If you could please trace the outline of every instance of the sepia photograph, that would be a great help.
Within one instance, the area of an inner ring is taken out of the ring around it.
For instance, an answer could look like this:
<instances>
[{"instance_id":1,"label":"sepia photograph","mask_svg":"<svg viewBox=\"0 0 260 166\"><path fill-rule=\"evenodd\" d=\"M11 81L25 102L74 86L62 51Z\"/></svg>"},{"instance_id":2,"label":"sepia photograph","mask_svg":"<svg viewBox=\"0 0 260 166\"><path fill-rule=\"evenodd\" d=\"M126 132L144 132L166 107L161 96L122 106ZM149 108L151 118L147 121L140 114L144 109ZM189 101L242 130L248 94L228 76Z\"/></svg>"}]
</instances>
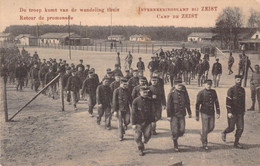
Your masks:
<instances>
[{"instance_id":1,"label":"sepia photograph","mask_svg":"<svg viewBox=\"0 0 260 166\"><path fill-rule=\"evenodd\" d=\"M260 166L260 7L260 0L126 0L61 0L57 1L47 0L0 0L0 156L0 166L207 166Z\"/></svg>"}]
</instances>

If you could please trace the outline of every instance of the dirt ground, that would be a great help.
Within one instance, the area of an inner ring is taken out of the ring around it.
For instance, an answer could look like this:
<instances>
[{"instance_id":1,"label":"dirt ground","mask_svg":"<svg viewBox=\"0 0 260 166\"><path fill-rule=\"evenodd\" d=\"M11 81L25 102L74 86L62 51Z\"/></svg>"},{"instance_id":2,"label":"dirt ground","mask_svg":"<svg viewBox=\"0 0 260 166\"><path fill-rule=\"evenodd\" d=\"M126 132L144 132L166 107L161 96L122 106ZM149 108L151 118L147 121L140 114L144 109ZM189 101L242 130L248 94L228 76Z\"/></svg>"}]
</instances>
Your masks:
<instances>
[{"instance_id":1,"label":"dirt ground","mask_svg":"<svg viewBox=\"0 0 260 166\"><path fill-rule=\"evenodd\" d=\"M260 124L260 113L257 111L245 113L245 129L241 139L241 143L245 148L244 150L233 149L234 133L228 134L226 143L222 142L220 137L222 132L227 126L225 99L228 88L234 84L234 75L227 75L227 54L225 55L219 55L223 68L223 74L221 78L220 87L216 89L220 103L221 114L221 118L216 121L215 130L209 134L209 149L208 153L201 149L200 135L201 127L201 122L195 121L195 102L197 93L203 88L197 86L197 81L192 79L192 85L186 85L190 96L193 117L190 119L186 118L186 132L184 136L179 139L180 149L179 153L174 152L172 143L169 123L166 118L166 111L163 111L163 118L158 123L158 135L152 137L146 146L145 156L142 157L138 156L137 147L133 139L133 131L130 126L126 133L124 141L120 142L118 138L117 119L113 116L112 123L112 131L105 130L103 120L100 127L96 123L97 110L95 106L94 114L94 118L89 117L87 110L87 101L80 101L78 105L78 111L74 111L73 106L65 104L65 112L61 112L61 105L58 99L54 100L43 95L41 95L20 113L15 117L13 122L4 123L1 112L1 133L0 137L1 143L1 159L0 163L4 166L15 165L27 166L32 165L40 165L44 166L55 165L77 166L100 165L112 166L113 165L145 165L149 166L166 165L173 165L174 163L181 162L185 165L251 165L260 165L260 132L259 128ZM68 50L44 49L27 48L32 55L36 49L41 58L48 58L52 57L66 59L70 62L77 64L79 59L83 59L85 64L89 64L96 69L96 73L102 78L107 67L113 68L116 58L116 53L108 53L77 51L72 51L72 61L68 57ZM36 94L29 88L25 88L23 92L17 92L14 85L8 83L7 88L9 118L20 108ZM135 65L139 56L143 57L146 67L150 59L150 55L141 55L134 54L134 59L133 64ZM246 87L246 98L247 108L251 107L250 91L249 87ZM249 55L252 62L252 66L260 62L259 55ZM232 70L237 74L238 54L234 54L235 62ZM168 83L165 87L166 94L169 94L170 86ZM121 63L124 64L125 53L121 55ZM215 58L211 58L210 62L211 66ZM144 75L149 75L147 70Z\"/></svg>"}]
</instances>

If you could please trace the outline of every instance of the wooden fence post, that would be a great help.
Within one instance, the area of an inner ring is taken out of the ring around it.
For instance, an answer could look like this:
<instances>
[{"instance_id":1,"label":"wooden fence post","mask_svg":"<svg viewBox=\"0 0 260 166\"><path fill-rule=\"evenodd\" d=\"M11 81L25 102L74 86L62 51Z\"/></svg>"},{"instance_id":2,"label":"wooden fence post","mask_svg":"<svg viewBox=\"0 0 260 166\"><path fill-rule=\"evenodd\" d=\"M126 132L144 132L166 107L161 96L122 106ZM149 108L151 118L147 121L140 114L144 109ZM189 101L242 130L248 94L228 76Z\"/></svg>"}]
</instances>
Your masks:
<instances>
[{"instance_id":1,"label":"wooden fence post","mask_svg":"<svg viewBox=\"0 0 260 166\"><path fill-rule=\"evenodd\" d=\"M62 111L66 110L64 108L64 91L62 83L63 81L63 74L60 74L59 82L60 94L61 107L61 111Z\"/></svg>"},{"instance_id":2,"label":"wooden fence post","mask_svg":"<svg viewBox=\"0 0 260 166\"><path fill-rule=\"evenodd\" d=\"M5 122L8 122L8 115L7 100L6 85L5 77L0 77L1 79L1 111L4 111L0 113L3 114L4 112L4 118Z\"/></svg>"},{"instance_id":3,"label":"wooden fence post","mask_svg":"<svg viewBox=\"0 0 260 166\"><path fill-rule=\"evenodd\" d=\"M147 43L146 45L146 55L147 53Z\"/></svg>"}]
</instances>

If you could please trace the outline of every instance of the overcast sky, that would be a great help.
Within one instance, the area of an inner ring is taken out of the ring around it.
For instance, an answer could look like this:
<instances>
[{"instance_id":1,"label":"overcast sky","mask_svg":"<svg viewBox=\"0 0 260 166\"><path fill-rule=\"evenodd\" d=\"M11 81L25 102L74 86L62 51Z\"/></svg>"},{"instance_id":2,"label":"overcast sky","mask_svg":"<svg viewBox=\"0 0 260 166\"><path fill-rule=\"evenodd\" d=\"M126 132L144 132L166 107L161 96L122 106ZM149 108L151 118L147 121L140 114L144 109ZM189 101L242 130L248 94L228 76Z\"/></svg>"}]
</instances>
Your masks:
<instances>
[{"instance_id":1,"label":"overcast sky","mask_svg":"<svg viewBox=\"0 0 260 166\"><path fill-rule=\"evenodd\" d=\"M173 26L202 27L214 27L216 19L223 9L228 6L237 7L241 7L244 15L245 15L244 20L246 20L249 15L249 10L253 7L256 11L260 11L260 0L182 0L58 0L60 1L48 0L0 0L0 31L4 30L6 26L13 25L23 25L27 24L32 25L41 24L58 24L63 25L68 24L66 20L47 21L46 18L50 16L72 16L71 24L75 24L90 25L111 25L111 13L106 11L110 7L119 9L119 12L113 12L112 17L112 25L126 25L149 26ZM139 8L188 8L190 11L179 11L157 12L143 12L139 13ZM90 8L106 9L105 10L104 12L80 12L79 9L88 9ZM208 7L217 7L217 11L201 11L203 6ZM183 14L198 14L196 18L180 18ZM20 16L26 17L27 16L31 17L35 16L36 20L20 20ZM59 9L67 9L71 10L72 7L78 10L75 12L60 12ZM29 8L34 9L42 9L42 13L36 12L28 12ZM45 7L47 9L53 9L57 8L58 12L44 12ZM157 18L158 13L161 16L168 16L171 18ZM45 20L38 20L38 16L44 16ZM20 8L26 9L26 12L20 12ZM198 8L199 11L191 11L192 8ZM173 18L173 15L179 15L179 18Z\"/></svg>"}]
</instances>

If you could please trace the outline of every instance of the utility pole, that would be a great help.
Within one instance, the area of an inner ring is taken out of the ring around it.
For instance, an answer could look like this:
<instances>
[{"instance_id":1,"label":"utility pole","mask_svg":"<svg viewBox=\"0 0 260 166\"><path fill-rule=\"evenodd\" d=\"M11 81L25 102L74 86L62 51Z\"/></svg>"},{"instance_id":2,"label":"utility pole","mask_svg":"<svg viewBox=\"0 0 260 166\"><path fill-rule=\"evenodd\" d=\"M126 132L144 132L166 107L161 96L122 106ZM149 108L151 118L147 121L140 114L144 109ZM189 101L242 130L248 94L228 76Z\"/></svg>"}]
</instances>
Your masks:
<instances>
[{"instance_id":1,"label":"utility pole","mask_svg":"<svg viewBox=\"0 0 260 166\"><path fill-rule=\"evenodd\" d=\"M81 20L80 23L80 43L79 44L81 45L82 38L81 35L82 35L81 30L82 29L81 24Z\"/></svg>"},{"instance_id":2,"label":"utility pole","mask_svg":"<svg viewBox=\"0 0 260 166\"><path fill-rule=\"evenodd\" d=\"M70 14L68 17L68 21L69 35L69 57L71 61L71 52L70 39Z\"/></svg>"},{"instance_id":3,"label":"utility pole","mask_svg":"<svg viewBox=\"0 0 260 166\"><path fill-rule=\"evenodd\" d=\"M36 32L37 44L38 46L39 37L38 24L37 22L36 28Z\"/></svg>"},{"instance_id":4,"label":"utility pole","mask_svg":"<svg viewBox=\"0 0 260 166\"><path fill-rule=\"evenodd\" d=\"M110 34L112 37L112 3L111 6L111 21Z\"/></svg>"}]
</instances>

